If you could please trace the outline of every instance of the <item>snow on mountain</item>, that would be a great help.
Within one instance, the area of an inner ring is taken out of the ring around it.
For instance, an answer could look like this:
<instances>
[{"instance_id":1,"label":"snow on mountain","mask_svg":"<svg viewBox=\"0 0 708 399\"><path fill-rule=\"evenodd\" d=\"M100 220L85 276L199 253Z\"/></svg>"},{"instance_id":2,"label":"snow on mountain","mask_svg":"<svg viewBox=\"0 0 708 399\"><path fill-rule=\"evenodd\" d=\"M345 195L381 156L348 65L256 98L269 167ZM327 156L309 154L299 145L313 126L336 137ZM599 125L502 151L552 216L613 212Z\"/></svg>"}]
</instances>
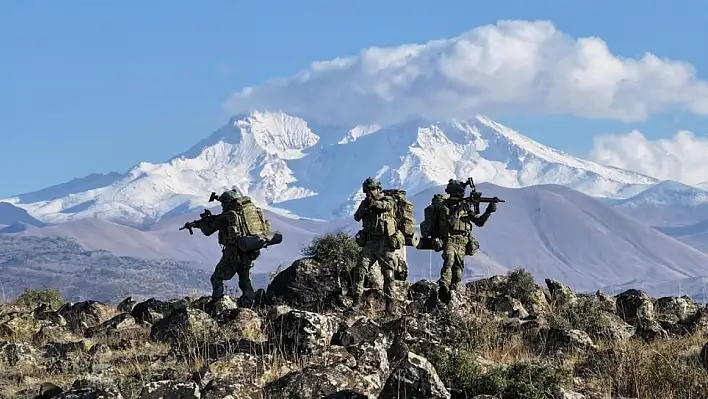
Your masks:
<instances>
[{"instance_id":1,"label":"snow on mountain","mask_svg":"<svg viewBox=\"0 0 708 399\"><path fill-rule=\"evenodd\" d=\"M632 172L596 164L544 146L513 130L481 116L471 121L426 122L414 121L389 127L361 126L353 128L317 127L300 118L279 112L255 112L231 120L228 124L185 152L163 163L140 163L123 175L112 175L104 186L90 184L83 192L58 186L45 196L21 195L8 200L44 222L55 223L89 217L97 217L114 222L143 228L165 217L205 206L210 192L236 188L275 212L288 212L305 217L329 220L348 215L360 195L360 183L368 176L377 176L385 185L400 187L414 193L446 182L453 177L462 179L472 175L479 182L486 181L506 187L522 187L539 184L561 184L594 196L620 196L641 186L655 183L656 179Z\"/></svg>"},{"instance_id":2,"label":"snow on mountain","mask_svg":"<svg viewBox=\"0 0 708 399\"><path fill-rule=\"evenodd\" d=\"M656 184L641 192L629 198L612 200L611 205L621 213L653 226L681 226L695 223L704 219L708 219L708 189L688 185L668 180Z\"/></svg>"},{"instance_id":3,"label":"snow on mountain","mask_svg":"<svg viewBox=\"0 0 708 399\"><path fill-rule=\"evenodd\" d=\"M516 189L505 188L484 183L477 186L484 196L497 196L507 201L498 205L498 210L482 228L475 228L474 233L480 242L480 249L506 268L521 266L532 272L537 279L551 278L566 282L575 289L592 291L608 285L634 280L651 281L671 281L692 277L708 276L708 255L661 233L650 227L623 215L597 200L586 195L560 185L541 185ZM424 207L428 205L433 194L443 191L443 187L429 189L413 197L417 221L422 220Z\"/></svg>"}]
</instances>

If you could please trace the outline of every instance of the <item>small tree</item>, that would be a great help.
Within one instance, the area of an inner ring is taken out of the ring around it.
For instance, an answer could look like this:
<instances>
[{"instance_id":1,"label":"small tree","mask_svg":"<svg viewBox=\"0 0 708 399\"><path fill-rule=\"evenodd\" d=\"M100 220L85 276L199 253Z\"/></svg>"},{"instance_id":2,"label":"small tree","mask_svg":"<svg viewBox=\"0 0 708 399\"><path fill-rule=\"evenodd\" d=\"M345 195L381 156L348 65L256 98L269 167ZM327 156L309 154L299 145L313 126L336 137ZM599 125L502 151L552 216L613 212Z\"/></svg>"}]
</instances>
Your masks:
<instances>
[{"instance_id":1,"label":"small tree","mask_svg":"<svg viewBox=\"0 0 708 399\"><path fill-rule=\"evenodd\" d=\"M334 233L327 233L322 236L317 236L313 238L310 244L303 247L301 253L305 256L310 257L319 262L330 264L337 264L348 268L355 263L360 249L354 237L342 231Z\"/></svg>"}]
</instances>

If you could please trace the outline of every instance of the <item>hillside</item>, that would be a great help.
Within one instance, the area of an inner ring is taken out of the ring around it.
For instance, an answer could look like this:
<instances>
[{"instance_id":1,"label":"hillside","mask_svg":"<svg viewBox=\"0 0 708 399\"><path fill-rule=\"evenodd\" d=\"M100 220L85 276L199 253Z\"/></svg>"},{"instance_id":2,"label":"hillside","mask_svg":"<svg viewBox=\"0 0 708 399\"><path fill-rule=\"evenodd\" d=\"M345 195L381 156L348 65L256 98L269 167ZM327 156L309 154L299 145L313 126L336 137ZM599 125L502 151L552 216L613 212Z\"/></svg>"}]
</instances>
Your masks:
<instances>
[{"instance_id":1,"label":"hillside","mask_svg":"<svg viewBox=\"0 0 708 399\"><path fill-rule=\"evenodd\" d=\"M346 311L348 300L339 296L341 271L330 263L301 258L275 278L253 308L238 307L230 296L210 307L205 297L190 297L173 300L155 298L140 302L127 298L116 307L93 301L64 304L50 292L28 292L15 303L0 304L0 397L55 398L91 397L156 399L160 398L365 399L539 398L560 399L631 398L654 399L692 398L708 389L708 329L708 309L684 297L651 298L640 290L628 290L612 297L600 292L594 295L578 295L556 280L548 280L540 287L523 270L470 283L446 306L436 301L435 282L395 283L397 310L393 315L384 313L382 297L374 289L365 292L366 306L359 312Z\"/></svg>"},{"instance_id":2,"label":"hillside","mask_svg":"<svg viewBox=\"0 0 708 399\"><path fill-rule=\"evenodd\" d=\"M595 290L608 285L631 282L675 280L708 275L708 255L671 238L642 223L623 215L593 198L562 186L548 185L511 189L480 183L478 190L488 196L497 196L505 200L483 228L474 229L483 250L496 261L511 268L521 266L532 272L538 278L551 278L565 281L576 290ZM416 207L416 220L422 220L424 207L428 205L433 194L444 191L444 187L437 187L412 197Z\"/></svg>"},{"instance_id":3,"label":"hillside","mask_svg":"<svg viewBox=\"0 0 708 399\"><path fill-rule=\"evenodd\" d=\"M5 200L27 210L34 217L48 223L95 217L122 224L144 228L170 215L186 212L205 205L210 192L234 187L254 197L261 203L306 217L332 220L349 214L362 180L369 175L376 175L386 184L404 188L413 194L430 187L445 183L450 177L465 178L469 176L506 187L524 187L539 184L561 184L595 196L628 196L656 182L652 177L593 163L547 147L509 128L481 116L469 121L452 120L443 122L413 121L386 127L320 127L295 116L274 112L254 112L232 118L228 124L183 153L163 163L142 162L123 174L95 175L37 192L19 195Z\"/></svg>"},{"instance_id":4,"label":"hillside","mask_svg":"<svg viewBox=\"0 0 708 399\"><path fill-rule=\"evenodd\" d=\"M65 297L70 298L76 297L107 301L123 296L143 297L156 295L163 296L183 296L192 294L195 290L200 293L210 291L209 278L211 273L197 268L192 263L169 260L148 260L122 256L116 256L106 251L89 251L73 240L60 237L19 237L0 235L0 286L4 298L17 296L25 289L36 289L46 286L60 289Z\"/></svg>"},{"instance_id":5,"label":"hillside","mask_svg":"<svg viewBox=\"0 0 708 399\"><path fill-rule=\"evenodd\" d=\"M673 181L663 181L651 187L628 198L615 200L609 202L616 210L637 220L653 226L677 227L692 224L702 220L708 219L708 189L687 185Z\"/></svg>"}]
</instances>

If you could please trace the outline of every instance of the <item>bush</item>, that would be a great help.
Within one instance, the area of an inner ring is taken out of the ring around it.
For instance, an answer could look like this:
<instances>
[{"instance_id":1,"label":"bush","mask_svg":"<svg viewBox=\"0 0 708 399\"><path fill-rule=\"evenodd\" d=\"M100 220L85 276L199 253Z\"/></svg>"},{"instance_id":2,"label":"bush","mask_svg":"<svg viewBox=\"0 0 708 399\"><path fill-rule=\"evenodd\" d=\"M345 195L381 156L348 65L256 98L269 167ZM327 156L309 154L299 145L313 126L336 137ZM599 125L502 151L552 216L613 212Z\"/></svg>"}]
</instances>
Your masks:
<instances>
[{"instance_id":1,"label":"bush","mask_svg":"<svg viewBox=\"0 0 708 399\"><path fill-rule=\"evenodd\" d=\"M519 267L508 273L507 294L513 298L517 299L524 304L531 302L532 298L538 287L533 276L527 271Z\"/></svg>"},{"instance_id":2,"label":"bush","mask_svg":"<svg viewBox=\"0 0 708 399\"><path fill-rule=\"evenodd\" d=\"M337 264L347 267L351 266L356 262L360 249L353 236L341 231L334 233L328 233L323 236L318 236L313 239L310 244L304 247L301 252L305 256L310 257L319 262Z\"/></svg>"},{"instance_id":3,"label":"bush","mask_svg":"<svg viewBox=\"0 0 708 399\"><path fill-rule=\"evenodd\" d=\"M28 289L18 296L14 303L20 306L35 309L40 303L44 303L54 310L59 308L64 302L61 292L58 289L45 287L44 288L32 290Z\"/></svg>"}]
</instances>

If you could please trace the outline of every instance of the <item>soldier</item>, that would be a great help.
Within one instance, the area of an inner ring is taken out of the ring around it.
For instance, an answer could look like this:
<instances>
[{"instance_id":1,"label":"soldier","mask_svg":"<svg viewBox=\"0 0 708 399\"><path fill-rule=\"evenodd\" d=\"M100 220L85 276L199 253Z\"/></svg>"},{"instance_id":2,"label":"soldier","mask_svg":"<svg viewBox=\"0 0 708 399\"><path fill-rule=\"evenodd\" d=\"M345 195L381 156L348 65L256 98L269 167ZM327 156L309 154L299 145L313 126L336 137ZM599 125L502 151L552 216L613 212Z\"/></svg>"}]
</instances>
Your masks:
<instances>
[{"instance_id":1,"label":"soldier","mask_svg":"<svg viewBox=\"0 0 708 399\"><path fill-rule=\"evenodd\" d=\"M436 240L438 245L442 247L443 264L440 278L438 296L442 302L447 303L451 300L451 292L458 289L463 276L466 255L473 255L479 247L479 243L472 235L472 223L479 227L483 227L491 214L496 211L496 202L489 203L484 213L477 215L470 211L469 205L464 200L466 184L461 181L451 180L444 191L450 196L443 200L442 206L447 211L439 213L440 238Z\"/></svg>"},{"instance_id":2,"label":"soldier","mask_svg":"<svg viewBox=\"0 0 708 399\"><path fill-rule=\"evenodd\" d=\"M381 186L379 182L370 177L362 183L362 190L367 196L360 204L353 217L357 222L362 221L362 229L357 235L357 242L362 248L358 257L357 264L353 270L352 286L353 309L358 309L361 305L362 296L364 289L364 280L373 263L378 261L384 280L383 291L386 303L386 311L392 314L394 310L394 302L392 290L392 283L394 279L394 274L397 269L397 258L395 251L404 245L402 235L398 234L395 217L395 202L393 198L383 194Z\"/></svg>"},{"instance_id":3,"label":"soldier","mask_svg":"<svg viewBox=\"0 0 708 399\"><path fill-rule=\"evenodd\" d=\"M244 217L240 213L241 204L237 201L240 197L238 193L232 190L224 192L217 198L222 207L222 213L200 220L197 227L201 230L204 235L209 236L218 231L218 241L222 248L222 256L215 269L210 279L212 287L212 303L219 301L224 295L224 281L233 279L234 275L238 275L239 281L238 285L242 293L240 300L241 306L250 307L253 301L254 293L251 281L250 271L254 262L260 254L260 250L242 251L237 245L239 238L247 235L240 221Z\"/></svg>"}]
</instances>

